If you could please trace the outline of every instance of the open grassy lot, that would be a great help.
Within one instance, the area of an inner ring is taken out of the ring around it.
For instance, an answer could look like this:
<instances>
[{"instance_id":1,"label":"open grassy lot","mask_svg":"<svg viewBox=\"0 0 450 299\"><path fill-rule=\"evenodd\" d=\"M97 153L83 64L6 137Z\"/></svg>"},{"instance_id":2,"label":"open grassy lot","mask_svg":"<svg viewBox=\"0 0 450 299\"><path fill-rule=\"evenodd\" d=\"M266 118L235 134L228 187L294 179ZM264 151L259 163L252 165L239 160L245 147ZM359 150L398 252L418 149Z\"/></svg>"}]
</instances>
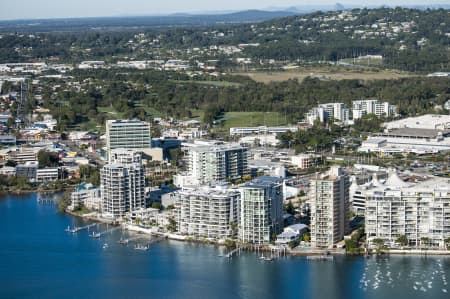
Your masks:
<instances>
[{"instance_id":1,"label":"open grassy lot","mask_svg":"<svg viewBox=\"0 0 450 299\"><path fill-rule=\"evenodd\" d=\"M138 103L135 103L135 107L142 107L145 111L148 114L153 116L154 117L160 117L162 116L161 112L157 110L152 107L144 105L140 102L136 102Z\"/></svg>"},{"instance_id":2,"label":"open grassy lot","mask_svg":"<svg viewBox=\"0 0 450 299\"><path fill-rule=\"evenodd\" d=\"M194 81L184 80L186 81L180 80L170 80L175 83L192 84L197 84L214 86L219 87L238 87L242 85L239 83L224 81Z\"/></svg>"},{"instance_id":3,"label":"open grassy lot","mask_svg":"<svg viewBox=\"0 0 450 299\"><path fill-rule=\"evenodd\" d=\"M199 109L200 110L195 109L191 109L192 115L192 117L190 118L184 118L187 119L195 119L201 121L203 121L204 115L204 111Z\"/></svg>"},{"instance_id":4,"label":"open grassy lot","mask_svg":"<svg viewBox=\"0 0 450 299\"><path fill-rule=\"evenodd\" d=\"M106 113L111 115L115 117L120 117L123 115L115 110L113 107L97 107L98 112Z\"/></svg>"},{"instance_id":5,"label":"open grassy lot","mask_svg":"<svg viewBox=\"0 0 450 299\"><path fill-rule=\"evenodd\" d=\"M217 130L228 130L232 127L259 126L264 126L262 125L271 126L284 125L286 124L284 116L277 112L226 112L221 120L220 118L221 124L217 126Z\"/></svg>"},{"instance_id":6,"label":"open grassy lot","mask_svg":"<svg viewBox=\"0 0 450 299\"><path fill-rule=\"evenodd\" d=\"M373 70L363 70L334 67L298 68L294 70L269 72L253 72L239 73L239 75L246 75L258 82L266 83L284 81L291 79L297 79L301 81L308 77L313 77L325 80L335 80L354 79L358 79L367 81L372 80L395 79L407 77L412 77L413 75L408 73L384 70L377 71Z\"/></svg>"}]
</instances>

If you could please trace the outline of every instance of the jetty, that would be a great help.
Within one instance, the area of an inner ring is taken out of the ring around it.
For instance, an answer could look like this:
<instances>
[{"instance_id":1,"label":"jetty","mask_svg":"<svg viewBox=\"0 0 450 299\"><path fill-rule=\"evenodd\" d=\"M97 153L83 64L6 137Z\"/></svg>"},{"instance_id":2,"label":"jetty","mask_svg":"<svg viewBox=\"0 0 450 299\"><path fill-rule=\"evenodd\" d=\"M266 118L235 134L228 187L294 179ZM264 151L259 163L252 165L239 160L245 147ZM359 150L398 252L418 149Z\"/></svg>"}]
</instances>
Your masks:
<instances>
[{"instance_id":1,"label":"jetty","mask_svg":"<svg viewBox=\"0 0 450 299\"><path fill-rule=\"evenodd\" d=\"M37 197L37 202L40 204L54 204L54 202L53 198L48 195L44 195L39 193Z\"/></svg>"},{"instance_id":2,"label":"jetty","mask_svg":"<svg viewBox=\"0 0 450 299\"><path fill-rule=\"evenodd\" d=\"M71 233L76 233L83 230L88 230L92 227L96 226L98 224L94 223L93 224L85 225L87 226L78 227L76 226L72 228L70 228L70 226L67 227L65 231Z\"/></svg>"},{"instance_id":3,"label":"jetty","mask_svg":"<svg viewBox=\"0 0 450 299\"><path fill-rule=\"evenodd\" d=\"M136 241L142 239L147 239L147 236L143 235L139 235L131 238L123 239L121 238L118 242L118 243L123 245L127 245L131 242ZM156 243L164 239L164 236L157 235L153 235L151 239L147 244L148 245L152 245L150 244Z\"/></svg>"},{"instance_id":4,"label":"jetty","mask_svg":"<svg viewBox=\"0 0 450 299\"><path fill-rule=\"evenodd\" d=\"M110 233L116 230L121 229L121 227L112 227L114 228L109 228L108 230L108 227L105 231L101 232L98 232L99 236L99 237L108 233Z\"/></svg>"},{"instance_id":5,"label":"jetty","mask_svg":"<svg viewBox=\"0 0 450 299\"><path fill-rule=\"evenodd\" d=\"M307 260L310 261L334 261L334 256L330 255L309 255L311 256L307 256Z\"/></svg>"},{"instance_id":6,"label":"jetty","mask_svg":"<svg viewBox=\"0 0 450 299\"><path fill-rule=\"evenodd\" d=\"M224 255L223 256L227 258L232 258L236 253L236 255L240 255L241 251L247 248L246 246L239 246L237 247L231 251Z\"/></svg>"}]
</instances>

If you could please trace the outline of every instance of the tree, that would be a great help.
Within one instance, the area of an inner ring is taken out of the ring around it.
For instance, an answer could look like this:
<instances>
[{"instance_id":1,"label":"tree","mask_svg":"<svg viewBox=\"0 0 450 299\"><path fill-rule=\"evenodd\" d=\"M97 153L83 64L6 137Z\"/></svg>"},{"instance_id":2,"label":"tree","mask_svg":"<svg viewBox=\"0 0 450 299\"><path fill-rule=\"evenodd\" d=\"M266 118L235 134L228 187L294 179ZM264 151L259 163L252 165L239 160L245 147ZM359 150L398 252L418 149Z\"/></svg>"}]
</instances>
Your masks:
<instances>
[{"instance_id":1,"label":"tree","mask_svg":"<svg viewBox=\"0 0 450 299\"><path fill-rule=\"evenodd\" d=\"M303 234L302 240L305 242L310 242L310 234L308 233L304 233L306 234Z\"/></svg>"},{"instance_id":2,"label":"tree","mask_svg":"<svg viewBox=\"0 0 450 299\"><path fill-rule=\"evenodd\" d=\"M450 236L448 239L447 237L444 241L445 246L446 244L447 250L450 250Z\"/></svg>"},{"instance_id":3,"label":"tree","mask_svg":"<svg viewBox=\"0 0 450 299\"><path fill-rule=\"evenodd\" d=\"M235 240L230 239L226 239L225 241L225 245L228 250L232 250L232 249L236 248L236 244Z\"/></svg>"},{"instance_id":4,"label":"tree","mask_svg":"<svg viewBox=\"0 0 450 299\"><path fill-rule=\"evenodd\" d=\"M162 206L160 202L155 202L157 201L153 202L151 205L151 208L157 209L161 210L162 208Z\"/></svg>"},{"instance_id":5,"label":"tree","mask_svg":"<svg viewBox=\"0 0 450 299\"><path fill-rule=\"evenodd\" d=\"M71 197L70 192L65 192L62 196L58 197L57 200L58 212L63 213L65 212L67 208L71 203Z\"/></svg>"},{"instance_id":6,"label":"tree","mask_svg":"<svg viewBox=\"0 0 450 299\"><path fill-rule=\"evenodd\" d=\"M177 229L177 224L176 220L172 217L169 217L168 220L169 222L169 226L168 224L167 229L171 232L175 232Z\"/></svg>"},{"instance_id":7,"label":"tree","mask_svg":"<svg viewBox=\"0 0 450 299\"><path fill-rule=\"evenodd\" d=\"M289 201L285 208L287 213L291 214L292 215L296 214L295 213L295 209L291 200L289 200Z\"/></svg>"},{"instance_id":8,"label":"tree","mask_svg":"<svg viewBox=\"0 0 450 299\"><path fill-rule=\"evenodd\" d=\"M375 253L380 254L384 252L382 251L385 247L384 244L384 240L382 239L377 238L377 239L372 240L372 243L377 246L376 251L377 252Z\"/></svg>"},{"instance_id":9,"label":"tree","mask_svg":"<svg viewBox=\"0 0 450 299\"><path fill-rule=\"evenodd\" d=\"M360 250L358 242L352 239L348 239L350 240L345 240L345 244L346 252L348 254L354 255L352 254L359 254L360 252Z\"/></svg>"},{"instance_id":10,"label":"tree","mask_svg":"<svg viewBox=\"0 0 450 299\"><path fill-rule=\"evenodd\" d=\"M408 240L406 236L405 235L401 235L397 238L396 242L403 246L409 245L408 244Z\"/></svg>"},{"instance_id":11,"label":"tree","mask_svg":"<svg viewBox=\"0 0 450 299\"><path fill-rule=\"evenodd\" d=\"M89 165L80 165L79 168L80 178L83 180L96 186L100 186L100 170L96 167Z\"/></svg>"},{"instance_id":12,"label":"tree","mask_svg":"<svg viewBox=\"0 0 450 299\"><path fill-rule=\"evenodd\" d=\"M422 237L421 240L421 244L426 246L430 245L431 240L429 239L431 238L426 237Z\"/></svg>"},{"instance_id":13,"label":"tree","mask_svg":"<svg viewBox=\"0 0 450 299\"><path fill-rule=\"evenodd\" d=\"M178 163L182 160L183 154L182 150L178 147L177 148L173 148L169 150L170 157L171 159L171 163L174 165L178 165Z\"/></svg>"},{"instance_id":14,"label":"tree","mask_svg":"<svg viewBox=\"0 0 450 299\"><path fill-rule=\"evenodd\" d=\"M238 224L235 222L231 222L230 225L231 232L233 236L236 236L238 232Z\"/></svg>"},{"instance_id":15,"label":"tree","mask_svg":"<svg viewBox=\"0 0 450 299\"><path fill-rule=\"evenodd\" d=\"M38 152L38 156L39 168L52 167L57 167L59 162L59 158L57 153L46 151L48 150L41 150Z\"/></svg>"}]
</instances>

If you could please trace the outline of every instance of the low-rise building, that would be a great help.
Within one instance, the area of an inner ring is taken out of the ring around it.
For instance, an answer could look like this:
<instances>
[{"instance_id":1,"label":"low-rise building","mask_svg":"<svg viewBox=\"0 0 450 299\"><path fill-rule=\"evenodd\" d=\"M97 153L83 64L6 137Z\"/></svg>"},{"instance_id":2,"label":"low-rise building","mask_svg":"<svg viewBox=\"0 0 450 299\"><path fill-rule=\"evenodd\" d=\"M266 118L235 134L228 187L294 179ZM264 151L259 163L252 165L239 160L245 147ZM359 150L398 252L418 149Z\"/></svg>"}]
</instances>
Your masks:
<instances>
[{"instance_id":1,"label":"low-rise building","mask_svg":"<svg viewBox=\"0 0 450 299\"><path fill-rule=\"evenodd\" d=\"M289 244L287 243L298 241L308 230L308 226L304 224L294 224L284 228L283 232L281 234L277 235L277 238L275 242L277 244Z\"/></svg>"},{"instance_id":2,"label":"low-rise building","mask_svg":"<svg viewBox=\"0 0 450 299\"><path fill-rule=\"evenodd\" d=\"M419 155L450 151L450 129L434 129L412 128L401 128L396 129L392 129L367 138L367 140L363 141L358 151L368 153L372 152L388 154L395 153L414 153Z\"/></svg>"},{"instance_id":3,"label":"low-rise building","mask_svg":"<svg viewBox=\"0 0 450 299\"><path fill-rule=\"evenodd\" d=\"M236 135L243 135L262 134L277 134L289 132L296 132L298 131L298 127L294 126L272 127L263 126L260 126L256 127L234 127L230 128L230 134L231 136Z\"/></svg>"},{"instance_id":4,"label":"low-rise building","mask_svg":"<svg viewBox=\"0 0 450 299\"><path fill-rule=\"evenodd\" d=\"M4 166L0 168L0 175L9 176L15 176L16 174L16 168L14 167L8 166Z\"/></svg>"},{"instance_id":5,"label":"low-rise building","mask_svg":"<svg viewBox=\"0 0 450 299\"><path fill-rule=\"evenodd\" d=\"M296 167L301 169L305 169L309 168L314 167L320 164L322 160L322 156L315 154L300 154L295 156L291 156L291 164Z\"/></svg>"},{"instance_id":6,"label":"low-rise building","mask_svg":"<svg viewBox=\"0 0 450 299\"><path fill-rule=\"evenodd\" d=\"M57 167L55 168L47 168L37 169L36 172L36 182L41 183L46 182L50 182L55 181L59 179L59 173L60 175L59 168Z\"/></svg>"},{"instance_id":7,"label":"low-rise building","mask_svg":"<svg viewBox=\"0 0 450 299\"><path fill-rule=\"evenodd\" d=\"M0 144L5 145L15 145L16 143L16 137L13 135L4 135L0 134Z\"/></svg>"},{"instance_id":8,"label":"low-rise building","mask_svg":"<svg viewBox=\"0 0 450 299\"><path fill-rule=\"evenodd\" d=\"M22 147L14 151L9 154L9 159L10 159L19 164L23 164L29 162L37 161L37 155L40 148L28 147Z\"/></svg>"},{"instance_id":9,"label":"low-rise building","mask_svg":"<svg viewBox=\"0 0 450 299\"><path fill-rule=\"evenodd\" d=\"M19 177L23 177L27 179L27 181L32 182L36 182L36 176L38 168L38 162L36 161L29 161L24 164L20 164L16 166L16 176Z\"/></svg>"},{"instance_id":10,"label":"low-rise building","mask_svg":"<svg viewBox=\"0 0 450 299\"><path fill-rule=\"evenodd\" d=\"M83 206L91 210L100 211L101 209L101 204L100 189L90 184L84 183L80 183L71 194L71 204L68 208L70 210L74 210L82 206Z\"/></svg>"}]
</instances>

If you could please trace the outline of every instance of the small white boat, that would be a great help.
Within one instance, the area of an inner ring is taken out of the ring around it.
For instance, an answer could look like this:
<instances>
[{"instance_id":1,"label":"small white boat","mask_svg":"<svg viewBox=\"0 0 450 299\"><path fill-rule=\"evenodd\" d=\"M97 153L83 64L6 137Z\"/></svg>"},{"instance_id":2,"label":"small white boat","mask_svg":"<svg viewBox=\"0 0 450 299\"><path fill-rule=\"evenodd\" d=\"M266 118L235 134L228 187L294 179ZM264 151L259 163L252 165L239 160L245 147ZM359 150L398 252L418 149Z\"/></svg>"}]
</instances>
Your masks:
<instances>
[{"instance_id":1,"label":"small white boat","mask_svg":"<svg viewBox=\"0 0 450 299\"><path fill-rule=\"evenodd\" d=\"M99 233L93 232L90 236L90 237L95 238L100 238L101 234Z\"/></svg>"},{"instance_id":2,"label":"small white boat","mask_svg":"<svg viewBox=\"0 0 450 299\"><path fill-rule=\"evenodd\" d=\"M259 258L260 260L265 261L273 261L273 257L266 257L263 255L262 254Z\"/></svg>"},{"instance_id":3,"label":"small white boat","mask_svg":"<svg viewBox=\"0 0 450 299\"><path fill-rule=\"evenodd\" d=\"M107 249L109 246L106 242L103 246L103 249Z\"/></svg>"},{"instance_id":4,"label":"small white boat","mask_svg":"<svg viewBox=\"0 0 450 299\"><path fill-rule=\"evenodd\" d=\"M136 244L134 248L136 250L147 251L149 248L149 246L147 245Z\"/></svg>"}]
</instances>

